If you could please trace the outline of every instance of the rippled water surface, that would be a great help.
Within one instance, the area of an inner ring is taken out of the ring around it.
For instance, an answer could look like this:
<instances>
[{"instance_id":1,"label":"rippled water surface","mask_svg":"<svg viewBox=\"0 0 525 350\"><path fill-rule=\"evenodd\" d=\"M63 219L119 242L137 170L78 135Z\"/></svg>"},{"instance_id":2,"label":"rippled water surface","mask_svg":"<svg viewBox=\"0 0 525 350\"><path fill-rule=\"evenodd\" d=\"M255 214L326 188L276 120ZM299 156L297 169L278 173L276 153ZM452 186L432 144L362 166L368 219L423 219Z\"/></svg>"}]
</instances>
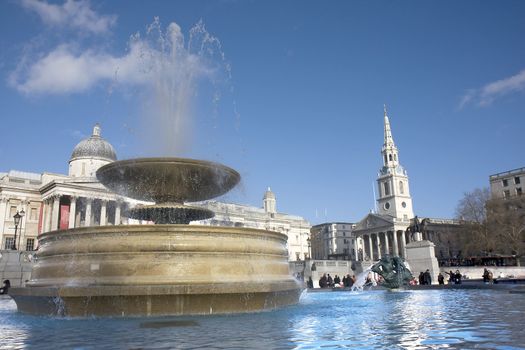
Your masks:
<instances>
[{"instance_id":1,"label":"rippled water surface","mask_svg":"<svg viewBox=\"0 0 525 350\"><path fill-rule=\"evenodd\" d=\"M272 312L223 316L143 318L104 318L72 319L28 316L16 313L16 304L7 297L0 299L0 349L36 348L43 349L271 349L359 348L364 349L525 349L525 294L512 294L507 291L473 290L428 290L420 291L388 292L384 291L305 293L299 305Z\"/></svg>"}]
</instances>

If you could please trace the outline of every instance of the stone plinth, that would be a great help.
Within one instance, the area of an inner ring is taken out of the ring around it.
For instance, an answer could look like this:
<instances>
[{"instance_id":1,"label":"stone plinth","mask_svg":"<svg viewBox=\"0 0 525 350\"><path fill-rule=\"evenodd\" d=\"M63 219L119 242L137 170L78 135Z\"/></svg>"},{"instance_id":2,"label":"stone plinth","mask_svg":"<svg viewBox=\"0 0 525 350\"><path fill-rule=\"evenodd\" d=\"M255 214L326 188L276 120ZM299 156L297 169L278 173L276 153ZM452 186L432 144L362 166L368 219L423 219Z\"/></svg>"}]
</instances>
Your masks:
<instances>
[{"instance_id":1,"label":"stone plinth","mask_svg":"<svg viewBox=\"0 0 525 350\"><path fill-rule=\"evenodd\" d=\"M435 245L430 241L424 240L408 243L406 246L406 261L409 265L409 268L415 278L418 278L420 272L424 272L428 269L432 277L432 284L438 284L437 278L440 271L438 262L435 256Z\"/></svg>"}]
</instances>

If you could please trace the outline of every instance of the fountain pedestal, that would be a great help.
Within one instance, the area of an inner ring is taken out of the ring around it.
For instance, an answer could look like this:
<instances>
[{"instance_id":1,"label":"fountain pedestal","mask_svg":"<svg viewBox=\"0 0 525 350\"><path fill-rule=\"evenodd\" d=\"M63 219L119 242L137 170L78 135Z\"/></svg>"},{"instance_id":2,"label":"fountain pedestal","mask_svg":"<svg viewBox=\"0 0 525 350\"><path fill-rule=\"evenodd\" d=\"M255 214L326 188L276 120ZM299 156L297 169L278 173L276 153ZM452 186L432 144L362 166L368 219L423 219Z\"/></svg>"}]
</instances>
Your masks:
<instances>
[{"instance_id":1,"label":"fountain pedestal","mask_svg":"<svg viewBox=\"0 0 525 350\"><path fill-rule=\"evenodd\" d=\"M203 226L179 224L158 224L154 225L129 225L89 227L49 232L39 238L39 249L31 280L22 288L12 288L10 292L20 311L33 314L58 314L70 316L130 316L214 314L266 310L297 303L302 288L289 272L286 244L287 236L276 232L244 228ZM162 223L174 220L188 221L187 213L199 217L209 213L183 204L170 205L165 203L182 203L185 197L200 198L198 191L206 192L203 196L225 192L239 181L238 174L229 168L212 163L168 158L115 162L101 168L97 174L104 184L120 193L141 197L143 192L154 198L161 198L161 204L141 207L134 215L164 212L168 217L156 217ZM119 176L132 187L119 187L120 181L110 182ZM148 191L140 191L140 186L156 186ZM205 187L199 187L199 178L207 181ZM179 181L180 186L174 186L173 181ZM187 189L193 183L193 192Z\"/></svg>"}]
</instances>

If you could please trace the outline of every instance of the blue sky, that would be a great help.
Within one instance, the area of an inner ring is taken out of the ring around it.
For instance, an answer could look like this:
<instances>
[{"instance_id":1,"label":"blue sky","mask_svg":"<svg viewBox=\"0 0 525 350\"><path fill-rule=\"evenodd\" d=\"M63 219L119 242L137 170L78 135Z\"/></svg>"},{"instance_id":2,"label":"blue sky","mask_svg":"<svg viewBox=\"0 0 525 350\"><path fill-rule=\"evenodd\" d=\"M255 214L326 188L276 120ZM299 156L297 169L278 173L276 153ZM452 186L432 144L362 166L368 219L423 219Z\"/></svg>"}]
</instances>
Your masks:
<instances>
[{"instance_id":1,"label":"blue sky","mask_svg":"<svg viewBox=\"0 0 525 350\"><path fill-rule=\"evenodd\" d=\"M171 132L156 115L162 114L143 73L148 63L133 61L134 43L144 44L147 39L147 29L157 16L164 31L179 29L187 48L191 29L201 21L209 34L218 40L208 45L215 50L187 71L196 76L186 95L189 104L180 110L188 116L176 139L185 141L182 149L163 153L218 161L236 168L244 178L240 186L223 200L259 206L267 185L276 193L279 211L303 216L314 224L326 221L358 221L374 206L372 189L381 163L380 151L383 141L383 106L386 102L400 158L409 175L415 213L420 216L452 217L463 192L488 185L488 175L525 166L523 140L525 100L525 3L521 1L409 1L405 2L377 1L53 1L0 1L0 114L3 130L0 140L0 171L16 170L65 173L72 148L91 132L94 123L101 122L103 136L113 144L120 159L160 154L153 134ZM167 70L188 69L189 65L169 60ZM169 100L168 115L180 100ZM191 50L180 57L191 61Z\"/></svg>"}]
</instances>

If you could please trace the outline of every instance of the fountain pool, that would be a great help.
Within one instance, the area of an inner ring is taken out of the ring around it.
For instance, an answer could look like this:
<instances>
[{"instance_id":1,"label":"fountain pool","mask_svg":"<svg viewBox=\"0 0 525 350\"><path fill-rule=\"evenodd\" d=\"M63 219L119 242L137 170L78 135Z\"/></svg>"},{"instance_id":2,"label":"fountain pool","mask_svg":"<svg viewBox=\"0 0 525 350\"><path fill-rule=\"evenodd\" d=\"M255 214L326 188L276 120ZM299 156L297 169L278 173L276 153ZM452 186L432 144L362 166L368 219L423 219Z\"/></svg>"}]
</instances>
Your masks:
<instances>
[{"instance_id":1,"label":"fountain pool","mask_svg":"<svg viewBox=\"0 0 525 350\"><path fill-rule=\"evenodd\" d=\"M287 349L338 348L389 349L525 349L525 294L513 294L506 290L427 290L391 292L379 290L360 292L333 292L303 293L299 304L274 311L245 314L140 318L68 318L33 316L17 313L14 301L7 297L0 298L0 349L28 348L49 349L137 349L141 348L168 349L206 348L211 349Z\"/></svg>"}]
</instances>

